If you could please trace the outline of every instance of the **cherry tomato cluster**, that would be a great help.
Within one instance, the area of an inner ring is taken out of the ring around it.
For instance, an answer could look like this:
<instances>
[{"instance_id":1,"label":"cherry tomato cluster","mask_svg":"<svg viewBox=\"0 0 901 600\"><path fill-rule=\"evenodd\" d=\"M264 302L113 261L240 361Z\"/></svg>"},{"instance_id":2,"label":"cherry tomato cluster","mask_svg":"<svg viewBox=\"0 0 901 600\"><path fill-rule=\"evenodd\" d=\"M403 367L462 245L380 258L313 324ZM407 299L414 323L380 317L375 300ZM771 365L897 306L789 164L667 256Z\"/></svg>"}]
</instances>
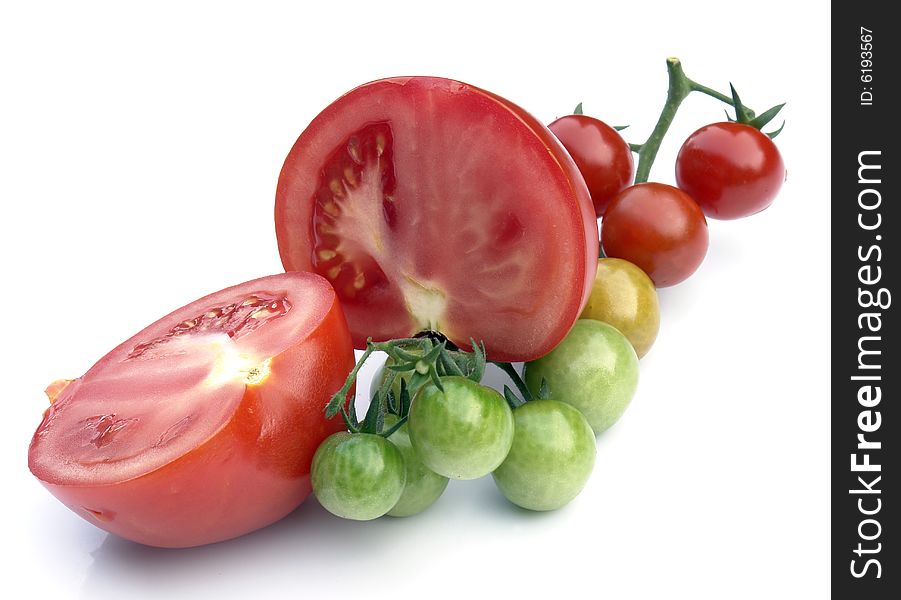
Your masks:
<instances>
[{"instance_id":1,"label":"cherry tomato cluster","mask_svg":"<svg viewBox=\"0 0 901 600\"><path fill-rule=\"evenodd\" d=\"M651 348L659 331L660 315L656 289L681 283L697 270L708 250L707 218L734 219L757 213L771 204L785 178L785 167L771 136L759 131L782 107L775 107L757 119L733 91L731 100L686 78L677 60L670 59L670 95L657 127L646 144L630 146L613 127L577 110L547 126L570 155L586 183L596 216L601 219L602 255L583 314L562 341L547 354L524 364L522 378L510 363L497 363L510 377L522 396L506 387L504 396L480 384L481 368L472 369L469 378L441 366L458 363L463 355L425 344L412 355L389 343L377 346L389 352L388 362L375 378L367 428L345 413L351 433L334 434L320 448L313 461L313 489L323 506L336 515L354 519L372 519L382 515L409 516L424 510L439 498L449 479L474 479L491 473L500 491L513 503L532 510L551 510L563 506L579 494L591 474L596 454L595 436L612 426L628 407L638 383L638 362ZM690 91L701 91L734 105L737 120L707 125L694 132L683 144L676 163L676 186L645 181L661 140L679 104ZM639 155L639 172L633 184L633 151ZM378 410L387 413L374 427ZM485 353L473 342L478 358ZM387 426L387 439L377 434Z\"/></svg>"},{"instance_id":2,"label":"cherry tomato cluster","mask_svg":"<svg viewBox=\"0 0 901 600\"><path fill-rule=\"evenodd\" d=\"M369 346L389 353L386 365L375 376L369 409L362 423L341 404L347 386L334 396L332 406L340 409L351 432L336 433L323 442L312 461L312 489L323 506L337 516L364 521L382 516L410 516L425 510L440 497L450 479L469 480L491 474L500 491L513 503L532 510L555 510L579 495L592 472L596 451L595 434L610 426L627 406L637 383L637 356L626 338L612 326L588 319L578 321L572 333L545 358L528 364L524 380L509 363L496 363L510 374L521 395L506 387L503 395L479 383L485 366L484 351L477 344L474 354L447 349L446 339L436 344L429 339L399 340ZM562 399L552 399L550 389Z\"/></svg>"},{"instance_id":3,"label":"cherry tomato cluster","mask_svg":"<svg viewBox=\"0 0 901 600\"><path fill-rule=\"evenodd\" d=\"M602 217L601 232L602 250L606 256L622 258L635 264L648 274L658 288L678 284L695 272L705 257L709 245L706 217L718 219L736 219L760 212L773 202L786 176L784 163L771 137L760 130L782 107L774 107L765 118L756 120L741 104L733 88L733 102L737 107L737 121L712 123L697 130L684 141L677 158L675 170L677 186L639 181L632 185L632 149L615 130L598 119L581 114L581 104L575 113L553 121L550 128L571 155L586 179L598 217ZM652 138L648 143L637 147L639 155L653 142L652 163L659 141ZM670 72L675 79L685 78L679 67ZM678 105L680 99L667 103Z\"/></svg>"},{"instance_id":4,"label":"cherry tomato cluster","mask_svg":"<svg viewBox=\"0 0 901 600\"><path fill-rule=\"evenodd\" d=\"M450 479L468 480L491 474L500 492L514 504L533 510L551 510L567 504L584 488L595 463L596 439L626 411L638 385L639 361L653 346L661 322L657 288L678 284L697 270L709 247L706 217L732 220L769 207L786 172L771 135L760 132L782 106L754 115L732 90L731 98L686 78L677 59L668 59L668 100L650 137L644 144L627 144L616 129L578 111L546 126L514 103L468 84L438 77L401 77L367 83L341 96L310 123L288 155L278 181L275 206L276 238L285 273L261 278L208 295L164 317L116 347L81 377L56 383L46 390L51 402L29 446L29 468L45 487L79 515L107 531L146 544L178 548L220 541L258 529L290 513L312 490L326 509L342 517L360 520L417 514L439 499ZM736 119L703 127L686 139L676 161L676 187L648 181L650 167L680 103L694 91L732 105ZM354 391L361 365L376 351L388 354L363 420L357 419ZM512 383L500 393L480 383L489 361L506 373ZM355 366L353 348L365 351Z\"/></svg>"}]
</instances>

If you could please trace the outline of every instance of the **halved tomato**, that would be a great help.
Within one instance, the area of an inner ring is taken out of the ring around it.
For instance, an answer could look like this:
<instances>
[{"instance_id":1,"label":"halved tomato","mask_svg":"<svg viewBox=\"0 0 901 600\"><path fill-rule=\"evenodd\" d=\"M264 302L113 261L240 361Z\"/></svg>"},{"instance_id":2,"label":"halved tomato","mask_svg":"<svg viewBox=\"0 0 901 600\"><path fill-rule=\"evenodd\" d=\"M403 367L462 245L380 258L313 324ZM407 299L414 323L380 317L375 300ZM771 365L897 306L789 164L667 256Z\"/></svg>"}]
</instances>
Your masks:
<instances>
[{"instance_id":1,"label":"halved tomato","mask_svg":"<svg viewBox=\"0 0 901 600\"><path fill-rule=\"evenodd\" d=\"M509 361L530 360L549 352L571 328L588 298L597 262L598 228L587 186L569 155L547 128L518 106L497 96L461 82L431 77L404 77L363 84L335 101L314 119L290 151L279 177L275 211L279 249L285 270L312 270L330 279L340 297L356 347L363 348L369 335L377 341L406 336L425 330L439 331L460 347L469 348L470 338L484 341L491 359Z\"/></svg>"},{"instance_id":2,"label":"halved tomato","mask_svg":"<svg viewBox=\"0 0 901 600\"><path fill-rule=\"evenodd\" d=\"M112 350L79 379L54 383L47 390L52 402L29 447L29 466L34 475L69 508L100 528L143 544L168 547L186 547L228 539L272 523L296 508L311 491L309 474L313 455L321 440L344 427L340 419L325 420L323 409L330 396L340 389L354 361L351 337L334 292L326 280L312 273L287 273L258 279L211 294L169 314Z\"/></svg>"}]
</instances>

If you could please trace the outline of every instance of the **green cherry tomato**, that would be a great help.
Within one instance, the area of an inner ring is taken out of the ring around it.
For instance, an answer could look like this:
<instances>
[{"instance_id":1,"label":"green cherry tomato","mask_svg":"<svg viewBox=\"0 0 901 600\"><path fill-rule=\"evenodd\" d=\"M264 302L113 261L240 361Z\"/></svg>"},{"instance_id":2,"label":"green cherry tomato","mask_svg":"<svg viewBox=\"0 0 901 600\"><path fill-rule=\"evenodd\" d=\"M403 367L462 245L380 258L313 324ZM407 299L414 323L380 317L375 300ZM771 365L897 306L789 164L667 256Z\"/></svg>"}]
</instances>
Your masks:
<instances>
[{"instance_id":1,"label":"green cherry tomato","mask_svg":"<svg viewBox=\"0 0 901 600\"><path fill-rule=\"evenodd\" d=\"M464 377L451 376L442 378L443 392L431 383L423 387L413 400L408 423L411 442L424 464L436 473L455 479L474 479L488 474L498 467L506 457L512 443L514 431L512 411L499 393Z\"/></svg>"},{"instance_id":2,"label":"green cherry tomato","mask_svg":"<svg viewBox=\"0 0 901 600\"><path fill-rule=\"evenodd\" d=\"M595 281L587 304L580 318L601 321L613 326L626 336L640 359L648 352L657 337L660 323L660 312L657 291L651 279L639 268L626 260L615 258L604 258L599 260Z\"/></svg>"},{"instance_id":3,"label":"green cherry tomato","mask_svg":"<svg viewBox=\"0 0 901 600\"><path fill-rule=\"evenodd\" d=\"M606 323L588 319L580 319L560 344L544 357L525 364L524 369L525 382L534 394L538 394L543 379L547 381L550 397L574 406L585 416L595 433L599 434L614 424L621 416L630 402L637 387L639 371L637 354L628 340L614 327Z\"/></svg>"},{"instance_id":4,"label":"green cherry tomato","mask_svg":"<svg viewBox=\"0 0 901 600\"><path fill-rule=\"evenodd\" d=\"M411 516L421 512L434 503L441 495L447 486L449 480L429 469L424 465L415 451L410 440L408 430L408 424L405 423L388 438L400 451L403 456L406 469L406 482L401 496L392 509L387 512L388 516L401 517ZM399 418L389 413L385 418L385 428L393 426Z\"/></svg>"},{"instance_id":5,"label":"green cherry tomato","mask_svg":"<svg viewBox=\"0 0 901 600\"><path fill-rule=\"evenodd\" d=\"M386 514L400 500L405 484L405 464L401 451L384 437L373 434L338 432L327 438L318 448L312 461L311 480L313 491L320 503L330 512L340 517L357 520L370 520Z\"/></svg>"},{"instance_id":6,"label":"green cherry tomato","mask_svg":"<svg viewBox=\"0 0 901 600\"><path fill-rule=\"evenodd\" d=\"M555 400L533 400L514 410L515 432L512 447L505 461L492 473L496 484L507 499L518 506L535 511L555 510L568 503L579 494L590 476L596 458L596 440L591 427L583 415L572 406Z\"/></svg>"}]
</instances>

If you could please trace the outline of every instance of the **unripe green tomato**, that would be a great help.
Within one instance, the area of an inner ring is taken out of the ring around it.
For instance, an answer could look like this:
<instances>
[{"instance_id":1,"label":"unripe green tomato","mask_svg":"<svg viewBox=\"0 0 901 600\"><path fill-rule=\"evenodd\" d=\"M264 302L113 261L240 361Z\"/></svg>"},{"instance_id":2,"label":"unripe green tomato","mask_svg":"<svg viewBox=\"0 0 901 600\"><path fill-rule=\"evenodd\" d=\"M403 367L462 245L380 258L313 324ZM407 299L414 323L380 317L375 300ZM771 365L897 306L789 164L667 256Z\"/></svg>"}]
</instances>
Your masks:
<instances>
[{"instance_id":1,"label":"unripe green tomato","mask_svg":"<svg viewBox=\"0 0 901 600\"><path fill-rule=\"evenodd\" d=\"M660 312L657 291L651 279L638 267L632 263L618 258L601 258L598 263L596 276L588 302L580 318L597 320L610 324L620 331L630 341L639 359L649 351L658 334L660 322Z\"/></svg>"},{"instance_id":2,"label":"unripe green tomato","mask_svg":"<svg viewBox=\"0 0 901 600\"><path fill-rule=\"evenodd\" d=\"M588 421L577 409L565 403L554 400L533 400L513 410L515 427L513 443L507 458L493 473L494 480L505 497L518 506L535 511L555 510L568 503L580 493L592 472L596 455L596 440Z\"/></svg>"},{"instance_id":3,"label":"unripe green tomato","mask_svg":"<svg viewBox=\"0 0 901 600\"><path fill-rule=\"evenodd\" d=\"M474 479L488 474L498 467L506 457L512 443L514 430L512 411L503 397L496 391L464 377L450 376L441 378L443 392L431 383L421 389L413 400L408 422L411 442L423 463L438 474L455 479Z\"/></svg>"},{"instance_id":4,"label":"unripe green tomato","mask_svg":"<svg viewBox=\"0 0 901 600\"><path fill-rule=\"evenodd\" d=\"M357 520L371 520L383 515L393 508L402 495L405 482L405 466L401 451L385 438L374 434L338 432L325 439L314 454L311 470L311 482L314 493L322 506L332 513L340 517Z\"/></svg>"},{"instance_id":5,"label":"unripe green tomato","mask_svg":"<svg viewBox=\"0 0 901 600\"><path fill-rule=\"evenodd\" d=\"M542 379L547 381L551 399L562 401L575 407L585 416L595 433L599 434L614 424L621 416L630 402L637 387L639 373L638 358L631 344L617 329L606 323L589 319L579 319L561 343L545 356L524 365L524 379L530 390L537 395L541 388Z\"/></svg>"},{"instance_id":6,"label":"unripe green tomato","mask_svg":"<svg viewBox=\"0 0 901 600\"><path fill-rule=\"evenodd\" d=\"M413 447L409 437L408 424L405 423L388 438L400 451L403 456L406 469L406 482L401 496L392 509L387 512L388 516L401 517L411 516L421 512L434 503L441 495L447 486L449 480L429 469L423 464ZM385 429L393 426L399 418L391 413L385 416Z\"/></svg>"}]
</instances>

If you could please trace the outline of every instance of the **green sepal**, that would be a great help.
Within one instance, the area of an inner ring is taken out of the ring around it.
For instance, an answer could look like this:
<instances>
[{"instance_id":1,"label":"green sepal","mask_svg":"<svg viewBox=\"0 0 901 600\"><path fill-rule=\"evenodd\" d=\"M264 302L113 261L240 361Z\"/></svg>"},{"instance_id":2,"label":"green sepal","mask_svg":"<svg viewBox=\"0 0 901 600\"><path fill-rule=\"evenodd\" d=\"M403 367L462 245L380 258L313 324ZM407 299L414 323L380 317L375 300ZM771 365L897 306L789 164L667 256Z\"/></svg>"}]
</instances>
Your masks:
<instances>
[{"instance_id":1,"label":"green sepal","mask_svg":"<svg viewBox=\"0 0 901 600\"><path fill-rule=\"evenodd\" d=\"M732 93L733 106L736 112L736 121L745 124L750 124L754 117L752 113L749 113L741 101L737 91L734 86L730 82L731 95Z\"/></svg>"},{"instance_id":2,"label":"green sepal","mask_svg":"<svg viewBox=\"0 0 901 600\"><path fill-rule=\"evenodd\" d=\"M548 384L546 379L542 377L542 379L538 395L538 399L546 400L550 398L550 393Z\"/></svg>"},{"instance_id":3,"label":"green sepal","mask_svg":"<svg viewBox=\"0 0 901 600\"><path fill-rule=\"evenodd\" d=\"M355 433L359 432L359 424L357 420L353 415L348 413L343 404L340 408L340 413L348 430L351 432ZM352 398L350 405L352 414L356 412L355 411Z\"/></svg>"},{"instance_id":4,"label":"green sepal","mask_svg":"<svg viewBox=\"0 0 901 600\"><path fill-rule=\"evenodd\" d=\"M416 370L417 363L419 362L419 358L415 361L400 364L386 365L385 366L388 370L399 373L402 373Z\"/></svg>"},{"instance_id":5,"label":"green sepal","mask_svg":"<svg viewBox=\"0 0 901 600\"><path fill-rule=\"evenodd\" d=\"M479 344L477 344L473 338L470 338L470 342L472 347L472 352L474 356L472 370L468 376L468 378L477 383L480 383L483 377L487 362L484 341Z\"/></svg>"},{"instance_id":6,"label":"green sepal","mask_svg":"<svg viewBox=\"0 0 901 600\"><path fill-rule=\"evenodd\" d=\"M436 345L420 358L417 362L423 362L429 365L434 365L437 360L439 356L445 349L445 344L442 340L442 342Z\"/></svg>"},{"instance_id":7,"label":"green sepal","mask_svg":"<svg viewBox=\"0 0 901 600\"><path fill-rule=\"evenodd\" d=\"M781 110L785 106L785 102L769 109L749 122L747 124L759 130L769 123Z\"/></svg>"},{"instance_id":8,"label":"green sepal","mask_svg":"<svg viewBox=\"0 0 901 600\"><path fill-rule=\"evenodd\" d=\"M402 426L407 422L408 418L409 417L405 416L400 418L396 423L386 430L379 433L384 437L388 438Z\"/></svg>"},{"instance_id":9,"label":"green sepal","mask_svg":"<svg viewBox=\"0 0 901 600\"><path fill-rule=\"evenodd\" d=\"M415 364L422 356L411 353L405 351L398 347L393 347L389 353L394 360L401 362L411 362Z\"/></svg>"},{"instance_id":10,"label":"green sepal","mask_svg":"<svg viewBox=\"0 0 901 600\"><path fill-rule=\"evenodd\" d=\"M582 102L578 103L573 112L573 114L577 115L581 115L585 113L583 113L583 109Z\"/></svg>"},{"instance_id":11,"label":"green sepal","mask_svg":"<svg viewBox=\"0 0 901 600\"><path fill-rule=\"evenodd\" d=\"M410 392L406 385L406 380L401 380L400 397L400 409L399 416L402 418L406 418L409 414L411 404L412 400Z\"/></svg>"},{"instance_id":12,"label":"green sepal","mask_svg":"<svg viewBox=\"0 0 901 600\"><path fill-rule=\"evenodd\" d=\"M420 388L431 380L430 376L427 374L423 374L418 372L414 372L410 378L410 384L409 386L411 395L415 395L417 391L418 392Z\"/></svg>"},{"instance_id":13,"label":"green sepal","mask_svg":"<svg viewBox=\"0 0 901 600\"><path fill-rule=\"evenodd\" d=\"M428 375L433 383L440 391L444 391L440 378L437 372L437 369L433 367L429 369Z\"/></svg>"},{"instance_id":14,"label":"green sepal","mask_svg":"<svg viewBox=\"0 0 901 600\"><path fill-rule=\"evenodd\" d=\"M784 120L783 123L777 130L768 133L764 132L770 139L774 139L775 137L781 133L784 128L785 124Z\"/></svg>"},{"instance_id":15,"label":"green sepal","mask_svg":"<svg viewBox=\"0 0 901 600\"><path fill-rule=\"evenodd\" d=\"M525 403L524 401L517 397L510 387L508 385L504 385L504 397L511 409L515 409Z\"/></svg>"},{"instance_id":16,"label":"green sepal","mask_svg":"<svg viewBox=\"0 0 901 600\"><path fill-rule=\"evenodd\" d=\"M613 126L613 129L618 132L626 129L629 128L629 125L619 125L617 126Z\"/></svg>"},{"instance_id":17,"label":"green sepal","mask_svg":"<svg viewBox=\"0 0 901 600\"><path fill-rule=\"evenodd\" d=\"M447 375L454 376L464 376L464 373L460 366L447 351L443 351L439 356L439 360L436 366L439 368L439 376L443 376Z\"/></svg>"},{"instance_id":18,"label":"green sepal","mask_svg":"<svg viewBox=\"0 0 901 600\"><path fill-rule=\"evenodd\" d=\"M363 421L360 425L359 432L366 433L376 434L383 429L385 412L381 392L371 401Z\"/></svg>"},{"instance_id":19,"label":"green sepal","mask_svg":"<svg viewBox=\"0 0 901 600\"><path fill-rule=\"evenodd\" d=\"M392 414L399 415L399 408L398 399L394 393L393 390L389 390L386 395L387 411Z\"/></svg>"}]
</instances>

